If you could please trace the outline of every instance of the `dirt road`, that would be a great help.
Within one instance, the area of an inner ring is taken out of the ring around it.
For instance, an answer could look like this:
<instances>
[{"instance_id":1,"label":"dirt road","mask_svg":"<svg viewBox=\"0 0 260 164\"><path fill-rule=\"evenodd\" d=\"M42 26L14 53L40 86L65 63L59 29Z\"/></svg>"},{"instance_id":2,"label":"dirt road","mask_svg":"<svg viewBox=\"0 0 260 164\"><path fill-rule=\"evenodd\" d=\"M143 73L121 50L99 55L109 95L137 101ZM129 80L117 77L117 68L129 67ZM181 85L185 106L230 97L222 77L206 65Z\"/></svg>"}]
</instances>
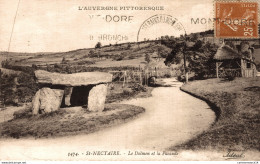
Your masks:
<instances>
[{"instance_id":1,"label":"dirt road","mask_svg":"<svg viewBox=\"0 0 260 164\"><path fill-rule=\"evenodd\" d=\"M1 159L14 159L41 160L45 159L82 160L97 160L102 158L107 160L116 159L130 160L131 159L137 160L148 159L165 159L171 160L178 157L175 155L155 156L149 155L128 155L130 151L134 153L137 151L141 154L156 151L161 151L166 149L171 146L185 142L206 130L215 121L215 115L206 103L187 94L179 90L179 88L182 84L173 79L165 79L163 80L172 87L163 87L155 88L152 93L152 97L133 99L122 103L130 104L144 107L147 111L135 119L124 124L109 128L90 134L47 139L6 139L0 141L0 151ZM86 155L86 151L94 152L94 151L102 150L116 151L120 150L120 155L115 156L101 155L103 156ZM69 157L68 152L75 152L80 154L74 157Z\"/></svg>"}]
</instances>

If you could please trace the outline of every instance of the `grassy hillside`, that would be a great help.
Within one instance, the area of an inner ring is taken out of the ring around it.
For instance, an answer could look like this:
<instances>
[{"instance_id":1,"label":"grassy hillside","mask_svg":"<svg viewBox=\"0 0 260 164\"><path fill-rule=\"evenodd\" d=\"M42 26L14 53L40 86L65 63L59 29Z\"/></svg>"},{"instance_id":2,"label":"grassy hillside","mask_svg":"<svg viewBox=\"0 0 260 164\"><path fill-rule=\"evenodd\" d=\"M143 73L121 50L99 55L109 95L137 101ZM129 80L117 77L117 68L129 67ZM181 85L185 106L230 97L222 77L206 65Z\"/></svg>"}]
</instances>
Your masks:
<instances>
[{"instance_id":1,"label":"grassy hillside","mask_svg":"<svg viewBox=\"0 0 260 164\"><path fill-rule=\"evenodd\" d=\"M35 56L40 55L42 55L53 54L48 52L40 53L42 52L36 53L30 53L14 52L10 52L2 51L4 52L0 52L0 62L1 62L7 58L8 56L8 59L15 60L19 61L22 60L35 57Z\"/></svg>"},{"instance_id":2,"label":"grassy hillside","mask_svg":"<svg viewBox=\"0 0 260 164\"><path fill-rule=\"evenodd\" d=\"M93 67L118 67L122 66L143 67L146 65L145 56L147 53L151 55L152 59L152 65L163 68L165 66L164 59L155 59L158 55L158 49L163 49L166 53L171 51L171 49L155 41L146 41L148 42L132 43L125 43L117 45L107 45L100 48L79 49L71 51L65 52L48 52L40 53L42 52L34 53L26 53L8 52L8 59L13 60L12 64L22 66L32 66L33 64L38 65L44 65L48 64L52 65L57 63L60 64L64 57L64 64L75 65L83 65ZM256 49L254 54L256 63L260 63L260 49ZM7 56L7 52L0 52L0 62L6 58L3 56Z\"/></svg>"},{"instance_id":3,"label":"grassy hillside","mask_svg":"<svg viewBox=\"0 0 260 164\"><path fill-rule=\"evenodd\" d=\"M12 59L14 65L27 66L32 66L32 64L38 65L42 65L60 63L63 61L65 64L76 65L87 65L93 67L109 67L130 66L139 67L139 64L142 68L146 64L145 57L146 53L150 54L152 59L156 66L165 67L163 60L156 59L157 55L158 48L160 48L167 52L171 51L170 49L163 45L150 41L151 42L135 43L126 43L118 45L114 45L104 46L100 48L82 49L75 50L66 52L50 53L9 53L9 59Z\"/></svg>"}]
</instances>

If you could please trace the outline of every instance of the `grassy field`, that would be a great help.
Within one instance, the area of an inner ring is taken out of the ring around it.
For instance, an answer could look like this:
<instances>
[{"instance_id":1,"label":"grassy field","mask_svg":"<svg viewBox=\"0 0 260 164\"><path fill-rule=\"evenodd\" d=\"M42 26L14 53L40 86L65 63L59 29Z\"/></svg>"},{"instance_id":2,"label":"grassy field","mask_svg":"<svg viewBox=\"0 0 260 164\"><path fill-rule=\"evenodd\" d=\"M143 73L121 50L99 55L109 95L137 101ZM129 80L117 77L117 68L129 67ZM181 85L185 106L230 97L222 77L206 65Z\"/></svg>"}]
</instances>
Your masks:
<instances>
[{"instance_id":1,"label":"grassy field","mask_svg":"<svg viewBox=\"0 0 260 164\"><path fill-rule=\"evenodd\" d=\"M47 114L40 115L36 116L32 116L29 110L25 111L16 112L15 116L16 118L6 122L0 123L0 137L11 137L15 138L28 137L42 138L40 137L53 137L69 135L76 135L82 133L86 134L94 132L98 130L118 124L123 123L131 119L144 112L145 110L144 108L131 105L119 104L106 104L104 112L93 112L91 113L81 107L66 108L62 108L58 111Z\"/></svg>"},{"instance_id":2,"label":"grassy field","mask_svg":"<svg viewBox=\"0 0 260 164\"><path fill-rule=\"evenodd\" d=\"M260 129L260 113L259 115L260 107L260 77L256 77L254 78L238 78L233 81L224 81L220 79L211 79L191 82L185 85L181 88L182 90L192 94L209 102L211 106L217 115L217 119L214 125L210 129L194 139L184 144L170 148L174 150L179 149L190 149L194 150L203 149L212 149L220 151L230 149L243 149L260 150L260 135L259 137Z\"/></svg>"},{"instance_id":3,"label":"grassy field","mask_svg":"<svg viewBox=\"0 0 260 164\"><path fill-rule=\"evenodd\" d=\"M16 53L12 52L8 53L8 59L12 59L12 65L27 66L32 66L32 64L39 65L53 64L57 63L60 64L64 58L66 60L66 64L75 65L87 65L93 67L115 67L126 66L143 67L146 65L145 58L146 52L154 57L158 55L152 53L158 50L158 48L162 48L169 53L172 50L165 46L151 41L152 42L147 42L136 44L138 43L126 43L119 45L104 46L100 48L79 49L66 52L41 53ZM155 64L161 67L166 67L162 59L161 61L155 62ZM0 56L7 54L3 52L0 52Z\"/></svg>"}]
</instances>

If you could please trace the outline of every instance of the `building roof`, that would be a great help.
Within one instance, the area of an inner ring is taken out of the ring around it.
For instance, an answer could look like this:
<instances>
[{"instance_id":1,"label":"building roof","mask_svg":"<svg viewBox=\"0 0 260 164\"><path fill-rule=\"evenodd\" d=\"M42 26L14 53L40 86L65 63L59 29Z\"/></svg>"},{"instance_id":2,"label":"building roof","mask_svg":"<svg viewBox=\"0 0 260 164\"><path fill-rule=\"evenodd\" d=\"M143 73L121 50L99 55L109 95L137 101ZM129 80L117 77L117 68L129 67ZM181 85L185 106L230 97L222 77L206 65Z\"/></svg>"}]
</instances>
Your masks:
<instances>
[{"instance_id":1,"label":"building roof","mask_svg":"<svg viewBox=\"0 0 260 164\"><path fill-rule=\"evenodd\" d=\"M219 47L214 57L214 59L218 60L222 60L237 59L241 59L242 57L243 56L236 51L230 47L226 45L221 45L223 46Z\"/></svg>"}]
</instances>

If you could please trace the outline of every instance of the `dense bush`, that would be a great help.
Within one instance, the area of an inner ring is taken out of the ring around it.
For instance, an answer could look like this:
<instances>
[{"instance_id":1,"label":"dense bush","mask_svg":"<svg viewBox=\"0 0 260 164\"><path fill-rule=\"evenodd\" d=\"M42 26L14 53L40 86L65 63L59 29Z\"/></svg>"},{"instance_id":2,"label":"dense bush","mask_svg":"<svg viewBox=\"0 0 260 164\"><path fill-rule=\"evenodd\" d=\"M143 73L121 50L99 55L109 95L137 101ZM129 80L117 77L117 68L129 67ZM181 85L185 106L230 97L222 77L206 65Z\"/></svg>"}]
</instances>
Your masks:
<instances>
[{"instance_id":1,"label":"dense bush","mask_svg":"<svg viewBox=\"0 0 260 164\"><path fill-rule=\"evenodd\" d=\"M177 80L181 82L184 82L185 80L185 76L183 75L179 75L178 77L177 75Z\"/></svg>"},{"instance_id":2,"label":"dense bush","mask_svg":"<svg viewBox=\"0 0 260 164\"><path fill-rule=\"evenodd\" d=\"M14 81L15 75L3 75L0 70L0 102L4 105L17 105L17 102L14 101L14 99L16 96L16 91L14 89L14 85L15 87Z\"/></svg>"},{"instance_id":3,"label":"dense bush","mask_svg":"<svg viewBox=\"0 0 260 164\"><path fill-rule=\"evenodd\" d=\"M164 76L162 77L167 78L171 78L171 74L164 74Z\"/></svg>"},{"instance_id":4,"label":"dense bush","mask_svg":"<svg viewBox=\"0 0 260 164\"><path fill-rule=\"evenodd\" d=\"M146 92L147 91L146 87L145 87L142 85L135 83L137 84L135 84L129 87L134 91L137 92L141 92L139 91L143 92Z\"/></svg>"},{"instance_id":5,"label":"dense bush","mask_svg":"<svg viewBox=\"0 0 260 164\"><path fill-rule=\"evenodd\" d=\"M22 73L18 75L18 79L17 94L20 102L24 103L25 102L31 102L33 97L37 91L39 87L34 78L34 75L25 73L22 72Z\"/></svg>"},{"instance_id":6,"label":"dense bush","mask_svg":"<svg viewBox=\"0 0 260 164\"><path fill-rule=\"evenodd\" d=\"M113 60L120 61L124 59L124 56L123 55L119 55L113 58L115 59Z\"/></svg>"},{"instance_id":7,"label":"dense bush","mask_svg":"<svg viewBox=\"0 0 260 164\"><path fill-rule=\"evenodd\" d=\"M21 71L21 73L6 75L0 73L0 90L1 88L0 101L5 105L18 105L18 103L21 103L28 102L32 101L32 98L38 89L38 86L35 81L34 76L34 72L35 68L18 66L7 65L5 66L9 69L20 71Z\"/></svg>"}]
</instances>

